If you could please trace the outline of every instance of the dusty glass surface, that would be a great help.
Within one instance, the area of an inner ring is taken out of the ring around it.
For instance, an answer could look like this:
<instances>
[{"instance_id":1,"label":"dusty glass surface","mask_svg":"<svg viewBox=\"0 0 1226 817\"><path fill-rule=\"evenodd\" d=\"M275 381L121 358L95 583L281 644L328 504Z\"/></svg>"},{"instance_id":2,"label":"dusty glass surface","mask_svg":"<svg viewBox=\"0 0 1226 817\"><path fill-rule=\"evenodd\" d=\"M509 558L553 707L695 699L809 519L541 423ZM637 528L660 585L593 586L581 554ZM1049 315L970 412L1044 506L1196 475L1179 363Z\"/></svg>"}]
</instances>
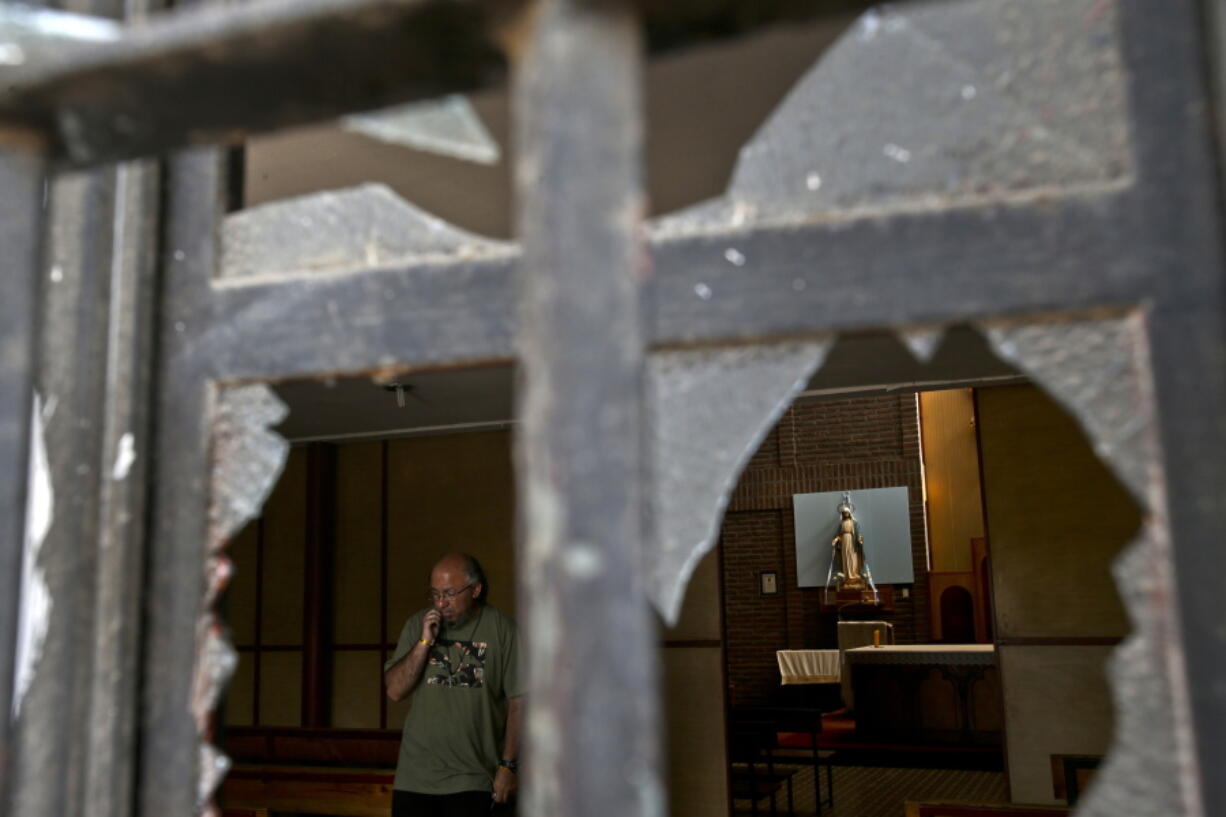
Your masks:
<instances>
[{"instance_id":1,"label":"dusty glass surface","mask_svg":"<svg viewBox=\"0 0 1226 817\"><path fill-rule=\"evenodd\" d=\"M206 590L203 616L198 630L192 696L192 711L201 740L199 751L198 806L204 812L231 763L210 741L214 711L238 663L238 656L219 617L213 607L232 576L232 563L223 551L230 538L259 513L285 463L290 444L270 429L283 419L287 409L264 384L219 388L213 429L214 463L212 476L209 545L205 559Z\"/></svg>"},{"instance_id":2,"label":"dusty glass surface","mask_svg":"<svg viewBox=\"0 0 1226 817\"><path fill-rule=\"evenodd\" d=\"M725 197L660 220L656 230L662 235L700 231L718 225L735 227L803 220L814 217L847 218L908 208L933 208L1005 197L1036 189L1117 183L1131 172L1115 4L1089 0L990 0L897 5L866 13L802 79L743 150Z\"/></svg>"},{"instance_id":3,"label":"dusty glass surface","mask_svg":"<svg viewBox=\"0 0 1226 817\"><path fill-rule=\"evenodd\" d=\"M466 232L416 207L382 184L371 183L352 188L314 194L258 206L232 214L226 220L223 232L222 259L219 278L232 279L278 274L338 272L435 257L472 258L509 253L512 245Z\"/></svg>"},{"instance_id":4,"label":"dusty glass surface","mask_svg":"<svg viewBox=\"0 0 1226 817\"><path fill-rule=\"evenodd\" d=\"M214 549L220 547L247 522L258 514L285 462L289 447L288 443L271 429L285 418L288 409L263 383L220 388L214 425L214 462L211 521L214 535L212 543Z\"/></svg>"},{"instance_id":5,"label":"dusty glass surface","mask_svg":"<svg viewBox=\"0 0 1226 817\"><path fill-rule=\"evenodd\" d=\"M648 360L652 484L650 495L656 541L646 557L650 598L667 622L675 622L688 580L699 560L713 547L728 498L744 465L768 431L822 361L831 343L829 339L785 344L656 352Z\"/></svg>"}]
</instances>

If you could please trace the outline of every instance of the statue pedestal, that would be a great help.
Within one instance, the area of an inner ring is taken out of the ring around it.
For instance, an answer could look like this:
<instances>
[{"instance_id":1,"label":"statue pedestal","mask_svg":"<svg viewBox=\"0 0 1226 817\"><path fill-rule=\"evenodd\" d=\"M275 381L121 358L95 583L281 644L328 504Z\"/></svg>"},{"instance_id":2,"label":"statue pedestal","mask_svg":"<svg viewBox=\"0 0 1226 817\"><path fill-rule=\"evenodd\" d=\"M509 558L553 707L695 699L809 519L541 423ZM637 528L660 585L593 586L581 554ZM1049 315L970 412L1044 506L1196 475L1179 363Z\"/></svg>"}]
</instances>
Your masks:
<instances>
[{"instance_id":1,"label":"statue pedestal","mask_svg":"<svg viewBox=\"0 0 1226 817\"><path fill-rule=\"evenodd\" d=\"M877 587L877 599L874 600L872 589L867 587L860 589L844 589L828 593L823 590L820 595L821 599L820 607L824 611L851 608L859 608L883 610L894 610L893 586L888 585Z\"/></svg>"}]
</instances>

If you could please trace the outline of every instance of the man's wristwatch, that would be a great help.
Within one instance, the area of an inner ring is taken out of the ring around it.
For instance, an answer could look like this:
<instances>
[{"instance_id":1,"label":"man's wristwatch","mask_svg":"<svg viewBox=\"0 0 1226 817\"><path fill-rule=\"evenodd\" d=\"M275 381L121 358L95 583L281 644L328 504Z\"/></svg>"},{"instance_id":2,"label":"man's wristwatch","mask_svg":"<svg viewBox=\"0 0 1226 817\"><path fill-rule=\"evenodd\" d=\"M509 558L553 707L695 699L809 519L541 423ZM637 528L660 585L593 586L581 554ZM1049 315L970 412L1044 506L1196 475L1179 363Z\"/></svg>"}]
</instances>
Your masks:
<instances>
[{"instance_id":1,"label":"man's wristwatch","mask_svg":"<svg viewBox=\"0 0 1226 817\"><path fill-rule=\"evenodd\" d=\"M501 768L505 768L513 773L517 773L518 765L517 760L509 760L504 758L499 760L498 766Z\"/></svg>"}]
</instances>

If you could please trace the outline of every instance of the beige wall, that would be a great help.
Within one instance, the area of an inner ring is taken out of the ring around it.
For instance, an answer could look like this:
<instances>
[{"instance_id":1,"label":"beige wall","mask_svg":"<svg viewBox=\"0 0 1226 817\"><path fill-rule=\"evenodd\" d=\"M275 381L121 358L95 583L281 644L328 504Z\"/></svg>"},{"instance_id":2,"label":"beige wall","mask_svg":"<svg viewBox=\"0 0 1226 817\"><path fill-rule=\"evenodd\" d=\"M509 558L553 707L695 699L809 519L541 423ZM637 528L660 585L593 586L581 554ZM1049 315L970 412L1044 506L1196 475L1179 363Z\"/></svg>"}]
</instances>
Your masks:
<instances>
[{"instance_id":1,"label":"beige wall","mask_svg":"<svg viewBox=\"0 0 1226 817\"><path fill-rule=\"evenodd\" d=\"M1110 561L1135 534L1140 524L1140 513L1118 482L1094 455L1078 425L1046 395L1030 385L981 389L979 398L986 501L988 512L998 637L1122 636L1128 633L1127 620L1110 573Z\"/></svg>"},{"instance_id":2,"label":"beige wall","mask_svg":"<svg viewBox=\"0 0 1226 817\"><path fill-rule=\"evenodd\" d=\"M1007 386L980 390L979 413L987 523L1006 718L1008 760L1012 799L1016 802L1055 803L1050 769L1052 754L1106 754L1113 722L1104 667L1112 641L1128 633L1127 621L1109 571L1112 560L1141 524L1138 510L1091 449L1076 423L1042 391L1030 386Z\"/></svg>"},{"instance_id":3,"label":"beige wall","mask_svg":"<svg viewBox=\"0 0 1226 817\"><path fill-rule=\"evenodd\" d=\"M382 442L364 442L339 446L336 451L336 525L332 583L333 601L333 638L337 644L379 644L381 638L380 617L382 502L378 487L382 468ZM378 728L382 695L381 651L377 649L336 651L332 658L331 703L332 726L346 728Z\"/></svg>"},{"instance_id":4,"label":"beige wall","mask_svg":"<svg viewBox=\"0 0 1226 817\"><path fill-rule=\"evenodd\" d=\"M229 544L229 554L235 565L233 579L222 601L222 608L235 645L251 645L255 639L256 574L254 570L258 540L257 523L250 523ZM226 725L239 726L251 725L254 693L254 665L249 656L240 652L238 667L227 689L222 716Z\"/></svg>"},{"instance_id":5,"label":"beige wall","mask_svg":"<svg viewBox=\"0 0 1226 817\"><path fill-rule=\"evenodd\" d=\"M931 568L932 572L967 572L972 570L971 539L984 536L973 394L969 388L920 393L921 435L923 450Z\"/></svg>"},{"instance_id":6,"label":"beige wall","mask_svg":"<svg viewBox=\"0 0 1226 817\"><path fill-rule=\"evenodd\" d=\"M662 658L664 683L663 718L667 734L670 814L674 817L720 817L728 813L728 796L724 695L724 655L721 641L720 578L718 552L714 550L699 563L689 584L676 628L666 630Z\"/></svg>"},{"instance_id":7,"label":"beige wall","mask_svg":"<svg viewBox=\"0 0 1226 817\"><path fill-rule=\"evenodd\" d=\"M511 614L516 610L514 560L514 491L509 432L503 431L398 439L389 444L388 484L389 596L387 629L391 637L396 639L406 618L425 606L429 570L439 557L451 551L468 552L480 559L490 580L490 603Z\"/></svg>"},{"instance_id":8,"label":"beige wall","mask_svg":"<svg viewBox=\"0 0 1226 817\"><path fill-rule=\"evenodd\" d=\"M1105 755L1111 739L1114 718L1105 669L1113 648L1106 646L1016 646L1001 648L1001 668L1005 686L1004 702L1011 797L1017 803L1058 803L1053 794L1051 755Z\"/></svg>"}]
</instances>

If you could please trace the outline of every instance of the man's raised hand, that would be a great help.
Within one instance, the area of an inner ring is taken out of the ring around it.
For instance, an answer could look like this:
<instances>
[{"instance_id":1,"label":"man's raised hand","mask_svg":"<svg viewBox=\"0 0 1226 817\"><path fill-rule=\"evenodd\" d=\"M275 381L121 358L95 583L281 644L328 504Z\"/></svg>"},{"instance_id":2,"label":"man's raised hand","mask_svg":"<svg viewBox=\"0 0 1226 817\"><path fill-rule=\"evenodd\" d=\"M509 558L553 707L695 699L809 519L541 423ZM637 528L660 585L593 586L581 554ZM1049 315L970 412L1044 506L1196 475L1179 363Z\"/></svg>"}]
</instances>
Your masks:
<instances>
[{"instance_id":1,"label":"man's raised hand","mask_svg":"<svg viewBox=\"0 0 1226 817\"><path fill-rule=\"evenodd\" d=\"M421 641L432 645L435 641L439 631L441 620L441 615L437 609L432 609L425 614L422 627Z\"/></svg>"}]
</instances>

